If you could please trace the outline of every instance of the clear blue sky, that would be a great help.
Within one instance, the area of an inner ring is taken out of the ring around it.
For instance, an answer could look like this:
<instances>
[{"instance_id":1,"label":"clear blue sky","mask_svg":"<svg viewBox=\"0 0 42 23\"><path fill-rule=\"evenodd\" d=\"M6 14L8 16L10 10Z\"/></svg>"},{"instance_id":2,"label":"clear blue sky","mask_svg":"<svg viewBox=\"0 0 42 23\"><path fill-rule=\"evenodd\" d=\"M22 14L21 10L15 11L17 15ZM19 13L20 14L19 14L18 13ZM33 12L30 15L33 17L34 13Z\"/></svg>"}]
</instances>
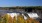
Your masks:
<instances>
[{"instance_id":1,"label":"clear blue sky","mask_svg":"<svg viewBox=\"0 0 42 23\"><path fill-rule=\"evenodd\" d=\"M8 6L6 7L13 6L42 6L42 0L0 0L0 7L5 7Z\"/></svg>"}]
</instances>

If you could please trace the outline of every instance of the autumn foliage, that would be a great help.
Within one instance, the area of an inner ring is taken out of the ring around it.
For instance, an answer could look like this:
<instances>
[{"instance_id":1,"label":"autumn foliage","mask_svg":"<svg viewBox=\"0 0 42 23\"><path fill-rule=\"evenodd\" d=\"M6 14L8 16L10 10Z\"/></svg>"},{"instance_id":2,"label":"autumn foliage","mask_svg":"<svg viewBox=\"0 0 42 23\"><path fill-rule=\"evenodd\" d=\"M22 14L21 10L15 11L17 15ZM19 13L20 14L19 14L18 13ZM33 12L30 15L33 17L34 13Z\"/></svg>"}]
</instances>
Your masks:
<instances>
[{"instance_id":1,"label":"autumn foliage","mask_svg":"<svg viewBox=\"0 0 42 23\"><path fill-rule=\"evenodd\" d=\"M0 23L38 23L40 22L34 19L30 18L29 18L25 20L23 16L22 15L18 15L17 18L17 20L15 16L12 18L10 15L6 14L3 16L2 22L0 19Z\"/></svg>"},{"instance_id":2,"label":"autumn foliage","mask_svg":"<svg viewBox=\"0 0 42 23\"><path fill-rule=\"evenodd\" d=\"M14 15L13 19L13 23L17 23L16 17Z\"/></svg>"},{"instance_id":3,"label":"autumn foliage","mask_svg":"<svg viewBox=\"0 0 42 23\"><path fill-rule=\"evenodd\" d=\"M24 23L24 17L20 15L18 17L17 15L17 20L18 22L16 23Z\"/></svg>"}]
</instances>

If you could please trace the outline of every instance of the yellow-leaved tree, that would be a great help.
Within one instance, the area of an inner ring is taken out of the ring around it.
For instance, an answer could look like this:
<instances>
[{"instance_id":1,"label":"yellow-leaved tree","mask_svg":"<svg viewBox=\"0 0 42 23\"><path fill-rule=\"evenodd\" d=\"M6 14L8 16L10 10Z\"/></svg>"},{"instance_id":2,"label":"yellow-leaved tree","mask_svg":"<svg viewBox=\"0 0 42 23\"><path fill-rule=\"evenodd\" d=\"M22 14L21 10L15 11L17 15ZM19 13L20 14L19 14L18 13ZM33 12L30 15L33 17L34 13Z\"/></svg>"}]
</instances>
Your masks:
<instances>
[{"instance_id":1,"label":"yellow-leaved tree","mask_svg":"<svg viewBox=\"0 0 42 23\"><path fill-rule=\"evenodd\" d=\"M40 22L35 19L29 18L25 21L28 21L25 23L38 23Z\"/></svg>"},{"instance_id":2,"label":"yellow-leaved tree","mask_svg":"<svg viewBox=\"0 0 42 23\"><path fill-rule=\"evenodd\" d=\"M22 15L18 15L17 18L17 23L24 23L24 17Z\"/></svg>"},{"instance_id":3,"label":"yellow-leaved tree","mask_svg":"<svg viewBox=\"0 0 42 23\"><path fill-rule=\"evenodd\" d=\"M38 23L40 22L35 19L31 18L30 18L28 15L27 18L25 21L25 23Z\"/></svg>"},{"instance_id":4,"label":"yellow-leaved tree","mask_svg":"<svg viewBox=\"0 0 42 23\"><path fill-rule=\"evenodd\" d=\"M13 19L13 23L17 23L16 17L14 15Z\"/></svg>"},{"instance_id":5,"label":"yellow-leaved tree","mask_svg":"<svg viewBox=\"0 0 42 23\"><path fill-rule=\"evenodd\" d=\"M5 14L3 17L3 23L8 23L8 16L9 18L8 14Z\"/></svg>"},{"instance_id":6,"label":"yellow-leaved tree","mask_svg":"<svg viewBox=\"0 0 42 23\"><path fill-rule=\"evenodd\" d=\"M9 14L8 21L8 23L13 23L12 18Z\"/></svg>"}]
</instances>

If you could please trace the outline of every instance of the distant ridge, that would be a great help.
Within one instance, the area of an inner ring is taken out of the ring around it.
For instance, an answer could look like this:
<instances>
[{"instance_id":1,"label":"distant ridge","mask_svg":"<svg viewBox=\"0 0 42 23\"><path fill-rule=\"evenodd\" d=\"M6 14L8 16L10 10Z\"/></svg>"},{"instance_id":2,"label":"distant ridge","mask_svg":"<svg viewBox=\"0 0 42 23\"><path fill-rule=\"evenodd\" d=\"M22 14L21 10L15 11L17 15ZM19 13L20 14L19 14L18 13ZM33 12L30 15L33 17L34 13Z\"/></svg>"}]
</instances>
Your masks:
<instances>
[{"instance_id":1,"label":"distant ridge","mask_svg":"<svg viewBox=\"0 0 42 23\"><path fill-rule=\"evenodd\" d=\"M10 7L0 7L2 9L9 9L7 8L12 9L25 9L29 8L36 9L42 9L42 6L12 6Z\"/></svg>"}]
</instances>

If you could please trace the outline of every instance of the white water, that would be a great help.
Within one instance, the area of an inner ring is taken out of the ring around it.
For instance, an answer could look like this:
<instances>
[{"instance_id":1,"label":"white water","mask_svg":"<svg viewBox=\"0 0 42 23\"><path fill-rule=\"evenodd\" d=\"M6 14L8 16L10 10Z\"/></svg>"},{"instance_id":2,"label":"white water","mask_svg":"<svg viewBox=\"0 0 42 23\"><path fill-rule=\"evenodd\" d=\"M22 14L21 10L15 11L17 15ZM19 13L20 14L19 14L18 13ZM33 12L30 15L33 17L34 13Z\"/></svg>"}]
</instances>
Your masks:
<instances>
[{"instance_id":1,"label":"white water","mask_svg":"<svg viewBox=\"0 0 42 23\"><path fill-rule=\"evenodd\" d=\"M26 13L28 14L30 18L38 18L39 16L38 17L37 13ZM15 16L17 20L17 16L20 14L18 13L6 13L9 15L13 18ZM22 14L24 17L24 19L27 19L27 17Z\"/></svg>"},{"instance_id":2,"label":"white water","mask_svg":"<svg viewBox=\"0 0 42 23\"><path fill-rule=\"evenodd\" d=\"M34 19L39 17L37 13L26 13L28 14L30 18L34 18Z\"/></svg>"},{"instance_id":3,"label":"white water","mask_svg":"<svg viewBox=\"0 0 42 23\"><path fill-rule=\"evenodd\" d=\"M19 15L19 13L6 13L9 15L13 18L15 15L16 19L17 21L17 15Z\"/></svg>"}]
</instances>

